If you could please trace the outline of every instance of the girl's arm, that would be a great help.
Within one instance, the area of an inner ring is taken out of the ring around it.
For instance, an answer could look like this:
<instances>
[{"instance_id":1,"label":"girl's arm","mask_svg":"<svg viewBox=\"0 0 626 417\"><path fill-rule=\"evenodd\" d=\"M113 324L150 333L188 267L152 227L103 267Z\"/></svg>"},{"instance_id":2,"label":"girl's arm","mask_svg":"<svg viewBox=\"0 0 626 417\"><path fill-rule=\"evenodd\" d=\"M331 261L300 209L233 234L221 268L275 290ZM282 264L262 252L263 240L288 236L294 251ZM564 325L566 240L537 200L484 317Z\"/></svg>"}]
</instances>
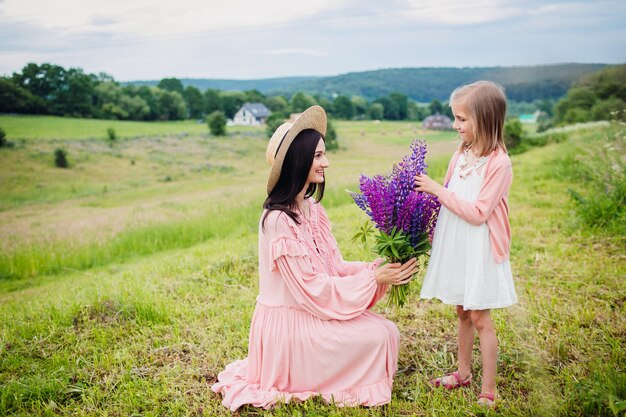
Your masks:
<instances>
[{"instance_id":1,"label":"girl's arm","mask_svg":"<svg viewBox=\"0 0 626 417\"><path fill-rule=\"evenodd\" d=\"M460 198L455 194L425 175L418 176L416 179L416 190L427 192L436 196L442 204L451 211L469 223L475 225L479 225L486 222L494 209L498 204L508 193L512 180L512 171L510 162L499 164L486 176L482 187L477 198L473 203Z\"/></svg>"}]
</instances>

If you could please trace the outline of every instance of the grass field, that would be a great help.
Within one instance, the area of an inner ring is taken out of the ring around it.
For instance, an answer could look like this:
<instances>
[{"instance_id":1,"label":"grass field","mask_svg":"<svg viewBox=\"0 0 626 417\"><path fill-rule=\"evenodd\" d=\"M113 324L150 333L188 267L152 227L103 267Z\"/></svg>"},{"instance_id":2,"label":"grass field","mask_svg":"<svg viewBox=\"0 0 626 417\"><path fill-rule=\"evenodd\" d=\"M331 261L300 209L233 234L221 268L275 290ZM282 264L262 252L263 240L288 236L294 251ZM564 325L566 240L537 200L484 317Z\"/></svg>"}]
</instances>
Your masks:
<instances>
[{"instance_id":1,"label":"grass field","mask_svg":"<svg viewBox=\"0 0 626 417\"><path fill-rule=\"evenodd\" d=\"M249 325L257 291L256 233L268 167L264 160L265 142L263 129L231 129L228 138L210 138L205 125L190 123L148 123L0 116L0 123L16 146L0 150L0 327L0 415L230 416L209 387L227 363L246 356ZM623 401L626 397L626 259L623 237L583 228L575 216L567 191L571 180L562 173L563 157L577 144L595 146L615 129L607 126L573 132L566 142L533 149L514 157L514 183L510 198L513 235L512 264L520 304L494 313L500 344L498 391L502 398L500 410L486 414L512 416L624 416ZM431 389L427 382L433 375L455 369L455 321L452 308L414 297L403 310L381 304L375 309L397 323L402 336L399 366L392 403L384 407L343 409L312 400L298 405L282 405L269 412L252 408L240 409L239 416L318 416L483 415L474 405L480 386L480 366L473 370L478 377L468 390L450 392ZM345 259L372 259L369 249L349 242L352 235L365 218L343 190L356 188L359 174L385 171L406 152L409 141L423 135L429 143L431 174L440 180L455 145L453 135L422 131L416 123L335 122L342 148L331 155L325 204ZM52 153L58 146L68 150L70 169L55 168ZM112 125L123 139L111 144L105 140L105 130ZM419 292L420 277L414 283L414 294Z\"/></svg>"}]
</instances>

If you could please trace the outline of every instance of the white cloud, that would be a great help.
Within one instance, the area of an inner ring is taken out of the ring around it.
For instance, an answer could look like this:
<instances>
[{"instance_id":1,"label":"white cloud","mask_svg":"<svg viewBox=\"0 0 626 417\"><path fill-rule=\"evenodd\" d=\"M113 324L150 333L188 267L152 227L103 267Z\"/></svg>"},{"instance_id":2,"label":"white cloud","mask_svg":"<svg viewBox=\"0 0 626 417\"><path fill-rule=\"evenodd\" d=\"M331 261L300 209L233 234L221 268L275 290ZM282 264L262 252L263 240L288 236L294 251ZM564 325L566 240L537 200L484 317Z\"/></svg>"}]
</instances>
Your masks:
<instances>
[{"instance_id":1,"label":"white cloud","mask_svg":"<svg viewBox=\"0 0 626 417\"><path fill-rule=\"evenodd\" d=\"M317 57L321 56L325 56L329 55L325 52L316 50L304 49L298 49L292 48L294 49L280 49L264 50L259 52L259 54L276 55L298 55L317 56Z\"/></svg>"},{"instance_id":2,"label":"white cloud","mask_svg":"<svg viewBox=\"0 0 626 417\"><path fill-rule=\"evenodd\" d=\"M105 23L113 30L129 35L142 36L150 36L199 31L208 31L287 24L319 14L331 12L344 6L348 0L327 0L305 1L278 0L262 2L243 0L213 1L181 0L174 1L164 0L99 0L95 1L81 0L62 0L52 1L30 0L7 0L0 4L0 13L11 19L29 23L43 28L61 30L71 33L89 31Z\"/></svg>"},{"instance_id":3,"label":"white cloud","mask_svg":"<svg viewBox=\"0 0 626 417\"><path fill-rule=\"evenodd\" d=\"M478 24L502 20L525 13L523 9L515 5L521 2L510 3L505 1L489 0L467 1L449 0L407 0L408 9L403 10L399 12L402 16L412 19L433 24L464 25Z\"/></svg>"}]
</instances>

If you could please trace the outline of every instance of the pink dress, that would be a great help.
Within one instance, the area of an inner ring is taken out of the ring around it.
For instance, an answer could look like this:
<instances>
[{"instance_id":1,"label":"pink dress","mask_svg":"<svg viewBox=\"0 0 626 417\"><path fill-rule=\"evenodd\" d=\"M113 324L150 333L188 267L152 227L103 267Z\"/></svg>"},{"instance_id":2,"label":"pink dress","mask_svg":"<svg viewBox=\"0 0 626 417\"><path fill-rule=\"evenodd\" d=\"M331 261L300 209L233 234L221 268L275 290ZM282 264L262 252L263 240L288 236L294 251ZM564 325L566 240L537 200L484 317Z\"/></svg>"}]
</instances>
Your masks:
<instances>
[{"instance_id":1,"label":"pink dress","mask_svg":"<svg viewBox=\"0 0 626 417\"><path fill-rule=\"evenodd\" d=\"M378 263L348 262L343 260L331 230L329 220L321 204L310 204L311 218L298 225L282 212L273 211L268 215L264 229L259 225L259 266L260 290L250 329L248 358L230 363L218 376L218 382L212 386L212 391L223 394L223 404L233 411L246 404L268 409L278 402L288 402L292 399L304 400L320 394L326 401L342 406L375 406L390 402L393 379L396 372L399 342L399 332L392 322L368 310L385 294L388 285L377 285L374 274Z\"/></svg>"}]
</instances>

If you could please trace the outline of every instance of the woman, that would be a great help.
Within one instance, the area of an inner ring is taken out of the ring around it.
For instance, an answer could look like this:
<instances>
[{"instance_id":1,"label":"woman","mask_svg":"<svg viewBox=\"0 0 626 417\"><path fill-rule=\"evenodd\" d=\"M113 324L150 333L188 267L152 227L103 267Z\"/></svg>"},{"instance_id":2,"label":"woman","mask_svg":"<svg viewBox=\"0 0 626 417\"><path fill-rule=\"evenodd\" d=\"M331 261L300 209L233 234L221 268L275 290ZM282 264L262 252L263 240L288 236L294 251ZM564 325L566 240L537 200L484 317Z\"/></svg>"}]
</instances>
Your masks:
<instances>
[{"instance_id":1,"label":"woman","mask_svg":"<svg viewBox=\"0 0 626 417\"><path fill-rule=\"evenodd\" d=\"M326 114L320 106L312 106L293 123L283 123L269 141L266 156L272 166L267 186L267 197L259 227L259 265L260 289L250 331L248 357L229 364L212 387L213 391L224 395L223 404L234 411L244 404L268 408L280 401L303 400L320 394L326 401L345 406L385 404L390 401L392 383L397 367L399 332L392 322L368 310L384 295L389 285L398 285L408 283L417 269L415 259L401 265L344 261L331 231L329 220L320 202L324 192L324 171L329 165L325 152Z\"/></svg>"}]
</instances>

